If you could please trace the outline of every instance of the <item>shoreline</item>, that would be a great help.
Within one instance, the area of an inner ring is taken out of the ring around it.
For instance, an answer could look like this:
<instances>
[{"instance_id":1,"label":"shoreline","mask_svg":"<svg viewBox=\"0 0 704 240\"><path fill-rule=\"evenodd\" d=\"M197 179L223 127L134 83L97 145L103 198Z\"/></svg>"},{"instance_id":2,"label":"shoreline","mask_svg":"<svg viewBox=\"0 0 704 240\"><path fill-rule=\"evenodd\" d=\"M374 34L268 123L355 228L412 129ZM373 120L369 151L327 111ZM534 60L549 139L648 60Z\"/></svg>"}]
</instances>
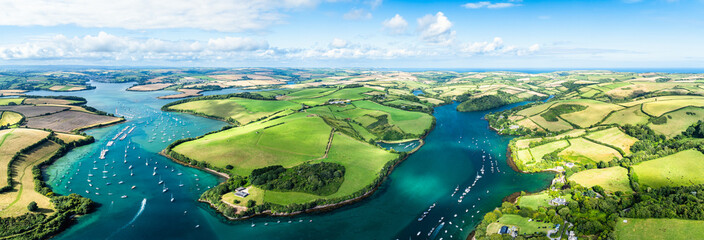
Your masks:
<instances>
[{"instance_id":1,"label":"shoreline","mask_svg":"<svg viewBox=\"0 0 704 240\"><path fill-rule=\"evenodd\" d=\"M334 210L344 206L353 204L363 200L375 193L383 183L387 180L388 176L399 164L407 159L411 155L408 154L391 166L387 172L386 176L369 191L358 197L341 201L341 202L334 203L316 206L308 209L287 213L274 213L269 210L238 218L233 218L226 216L214 206L212 202L198 198L198 202L206 203L222 217L231 221L239 221L261 216L282 217L289 217L307 213L320 212L325 212ZM225 174L223 173L217 172L211 169L206 169L220 174ZM179 161L167 156L170 159L180 162ZM191 166L189 163L185 166ZM160 154L164 155L161 151Z\"/></svg>"},{"instance_id":2,"label":"shoreline","mask_svg":"<svg viewBox=\"0 0 704 240\"><path fill-rule=\"evenodd\" d=\"M433 115L433 122L427 132L419 138L413 140L419 140L420 142L419 146L408 152L405 152L405 156L397 160L394 164L390 166L383 178L370 190L358 197L353 198L334 203L316 206L315 207L299 211L288 213L273 213L269 210L254 214L237 218L234 218L226 216L214 206L212 202L198 198L198 202L206 203L223 218L232 221L238 221L245 220L260 216L285 217L295 216L306 213L319 212L325 212L334 210L344 206L353 204L363 200L375 193L383 183L387 180L389 176L397 166L422 147L425 143L424 138L428 136L434 129L436 125L435 118ZM207 168L203 168L186 163L173 158L167 154L166 154L165 149L158 153L179 164L190 167L207 171L207 172L215 174L226 179L229 179L229 175Z\"/></svg>"}]
</instances>

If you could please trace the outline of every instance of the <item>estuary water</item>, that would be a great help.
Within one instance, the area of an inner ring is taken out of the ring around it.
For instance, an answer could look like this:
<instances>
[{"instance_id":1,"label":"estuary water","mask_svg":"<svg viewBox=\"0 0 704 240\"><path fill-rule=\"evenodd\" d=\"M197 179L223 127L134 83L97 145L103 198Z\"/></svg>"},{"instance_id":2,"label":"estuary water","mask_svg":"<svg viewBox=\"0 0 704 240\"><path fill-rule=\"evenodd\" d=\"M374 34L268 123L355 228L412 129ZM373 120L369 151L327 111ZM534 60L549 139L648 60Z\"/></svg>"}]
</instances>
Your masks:
<instances>
[{"instance_id":1,"label":"estuary water","mask_svg":"<svg viewBox=\"0 0 704 240\"><path fill-rule=\"evenodd\" d=\"M78 223L56 237L62 239L328 239L465 239L485 213L500 205L502 198L516 191L537 191L548 186L553 174L524 174L513 171L505 161L506 147L511 137L496 135L482 118L487 112L460 113L455 110L455 104L435 108L436 128L425 138L425 145L396 167L392 174L372 196L360 202L325 213L305 214L286 218L263 217L237 222L226 221L207 205L196 201L200 194L220 181L217 177L202 171L181 166L159 155L158 152L177 139L198 136L226 125L222 122L180 113L161 112L159 107L173 100L160 100L155 98L172 92L133 92L124 90L132 84L111 84L94 82L95 90L67 93L36 91L31 95L72 95L86 98L89 105L104 111L126 116L128 121L118 125L85 131L96 138L96 143L75 149L45 170L49 183L55 192L62 194L77 193L92 199L101 205L93 214L79 218ZM211 94L231 93L239 90L222 90ZM106 150L105 159L100 159L101 152ZM506 109L525 103L519 103L502 108Z\"/></svg>"}]
</instances>

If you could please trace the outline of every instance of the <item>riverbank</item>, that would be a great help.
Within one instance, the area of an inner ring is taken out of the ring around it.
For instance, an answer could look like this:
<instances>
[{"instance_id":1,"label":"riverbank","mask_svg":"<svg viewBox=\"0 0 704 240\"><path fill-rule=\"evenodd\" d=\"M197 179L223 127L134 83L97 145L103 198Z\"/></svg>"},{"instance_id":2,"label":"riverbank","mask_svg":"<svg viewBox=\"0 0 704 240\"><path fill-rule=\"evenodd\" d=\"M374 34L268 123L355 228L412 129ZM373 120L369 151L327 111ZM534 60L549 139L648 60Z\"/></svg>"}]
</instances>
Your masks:
<instances>
[{"instance_id":1,"label":"riverbank","mask_svg":"<svg viewBox=\"0 0 704 240\"><path fill-rule=\"evenodd\" d=\"M402 162L407 159L410 154L405 154L405 156L399 159L389 168L384 176L371 190L366 192L361 196L345 200L335 203L320 205L307 209L286 213L275 213L270 210L265 210L265 211L237 218L233 218L225 215L220 211L217 208L214 203L204 199L198 199L199 202L206 203L223 217L231 221L239 221L261 216L282 217L289 217L307 213L332 211L341 207L356 203L365 199L375 193L386 180L391 172ZM199 167L187 164L177 160L167 155L162 151L161 154L183 165L197 168ZM204 170L224 175L226 174L215 171L211 169L205 168Z\"/></svg>"}]
</instances>

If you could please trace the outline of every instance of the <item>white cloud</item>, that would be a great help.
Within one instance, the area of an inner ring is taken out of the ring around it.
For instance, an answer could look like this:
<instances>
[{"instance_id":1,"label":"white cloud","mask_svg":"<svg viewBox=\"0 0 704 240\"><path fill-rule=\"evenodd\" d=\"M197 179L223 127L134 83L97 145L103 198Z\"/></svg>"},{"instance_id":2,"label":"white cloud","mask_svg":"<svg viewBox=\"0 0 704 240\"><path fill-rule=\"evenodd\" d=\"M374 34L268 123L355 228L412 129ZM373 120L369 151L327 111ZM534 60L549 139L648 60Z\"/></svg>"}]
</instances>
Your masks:
<instances>
[{"instance_id":1,"label":"white cloud","mask_svg":"<svg viewBox=\"0 0 704 240\"><path fill-rule=\"evenodd\" d=\"M117 60L126 59L161 59L168 60L203 59L237 55L266 50L269 46L266 41L237 37L230 37L210 39L206 42L196 41L170 41L152 38L148 39L137 39L112 35L101 31L98 35L87 35L81 38L77 37L69 38L63 35L57 35L52 38L38 41L15 45L5 46L0 46L0 59L10 60L23 59L52 59L56 58L65 59L113 59Z\"/></svg>"},{"instance_id":2,"label":"white cloud","mask_svg":"<svg viewBox=\"0 0 704 240\"><path fill-rule=\"evenodd\" d=\"M382 24L385 30L386 31L390 34L402 34L406 32L408 25L407 21L401 16L397 13L395 16L389 19L385 20Z\"/></svg>"},{"instance_id":3,"label":"white cloud","mask_svg":"<svg viewBox=\"0 0 704 240\"><path fill-rule=\"evenodd\" d=\"M190 28L228 32L235 32L251 30L260 30L270 25L282 22L286 11L317 6L319 0L206 0L201 1L183 0L152 0L148 1L138 0L59 0L0 0L0 25L15 26L52 26L73 24L83 27L144 29Z\"/></svg>"},{"instance_id":4,"label":"white cloud","mask_svg":"<svg viewBox=\"0 0 704 240\"><path fill-rule=\"evenodd\" d=\"M382 5L383 1L384 0L369 0L368 3L369 4L371 9L374 10L378 7Z\"/></svg>"},{"instance_id":5,"label":"white cloud","mask_svg":"<svg viewBox=\"0 0 704 240\"><path fill-rule=\"evenodd\" d=\"M516 2L521 2L519 1L513 1L505 2L493 3L489 1L479 1L481 2L477 2L467 3L463 5L462 6L469 9L476 9L485 8L494 9L507 8L512 7L521 6L521 4Z\"/></svg>"},{"instance_id":6,"label":"white cloud","mask_svg":"<svg viewBox=\"0 0 704 240\"><path fill-rule=\"evenodd\" d=\"M370 19L372 18L372 14L363 9L358 9L356 8L352 9L343 15L343 18L349 20L361 20Z\"/></svg>"},{"instance_id":7,"label":"white cloud","mask_svg":"<svg viewBox=\"0 0 704 240\"><path fill-rule=\"evenodd\" d=\"M527 48L519 48L515 46L508 46L504 45L503 39L499 37L495 37L491 42L483 41L485 42L472 42L463 44L460 49L461 52L471 55L486 55L490 56L507 55L514 55L521 56L531 54L536 52L540 50L540 44L534 44Z\"/></svg>"},{"instance_id":8,"label":"white cloud","mask_svg":"<svg viewBox=\"0 0 704 240\"><path fill-rule=\"evenodd\" d=\"M431 44L443 45L447 45L451 44L454 40L455 36L455 31L451 30L453 24L449 20L442 12L439 12L434 15L429 14L421 18L417 19L418 29L420 33L421 39Z\"/></svg>"},{"instance_id":9,"label":"white cloud","mask_svg":"<svg viewBox=\"0 0 704 240\"><path fill-rule=\"evenodd\" d=\"M330 47L335 48L343 48L348 46L348 42L345 40L337 38L334 38L332 42L330 43Z\"/></svg>"}]
</instances>

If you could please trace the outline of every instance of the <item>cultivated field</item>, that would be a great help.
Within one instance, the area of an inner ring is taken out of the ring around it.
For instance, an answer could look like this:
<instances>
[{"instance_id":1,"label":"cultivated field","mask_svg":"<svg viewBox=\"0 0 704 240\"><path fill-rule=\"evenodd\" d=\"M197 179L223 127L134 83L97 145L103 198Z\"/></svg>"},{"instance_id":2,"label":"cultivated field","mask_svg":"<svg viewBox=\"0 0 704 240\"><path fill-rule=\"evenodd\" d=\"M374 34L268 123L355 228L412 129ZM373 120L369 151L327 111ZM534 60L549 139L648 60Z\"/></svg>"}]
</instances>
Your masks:
<instances>
[{"instance_id":1,"label":"cultivated field","mask_svg":"<svg viewBox=\"0 0 704 240\"><path fill-rule=\"evenodd\" d=\"M536 115L529 118L544 129L555 132L573 129L571 125L560 118L557 119L557 121L553 122L548 121L540 115Z\"/></svg>"},{"instance_id":2,"label":"cultivated field","mask_svg":"<svg viewBox=\"0 0 704 240\"><path fill-rule=\"evenodd\" d=\"M641 111L641 105L637 105L620 110L614 112L605 119L601 124L617 124L621 125L630 124L634 125L639 124L643 124L647 123L650 117Z\"/></svg>"},{"instance_id":3,"label":"cultivated field","mask_svg":"<svg viewBox=\"0 0 704 240\"><path fill-rule=\"evenodd\" d=\"M57 85L50 87L49 90L54 91L77 91L84 90L87 88L84 86L72 86L60 85Z\"/></svg>"},{"instance_id":4,"label":"cultivated field","mask_svg":"<svg viewBox=\"0 0 704 240\"><path fill-rule=\"evenodd\" d=\"M624 133L617 128L613 127L608 129L602 130L588 134L586 137L597 142L602 143L606 145L618 148L622 151L627 155L630 154L630 147L639 140Z\"/></svg>"},{"instance_id":5,"label":"cultivated field","mask_svg":"<svg viewBox=\"0 0 704 240\"><path fill-rule=\"evenodd\" d=\"M169 107L172 109L190 111L201 113L211 116L215 116L224 119L231 118L238 121L241 124L245 124L270 115L276 112L288 109L296 110L300 109L301 105L287 101L262 100L258 100L239 98L230 98L228 99L204 100L192 101L176 105Z\"/></svg>"},{"instance_id":6,"label":"cultivated field","mask_svg":"<svg viewBox=\"0 0 704 240\"><path fill-rule=\"evenodd\" d=\"M685 186L699 184L704 184L704 154L696 150L687 150L675 154L653 160L647 161L633 166L639 178L641 185L646 185L652 187L675 186Z\"/></svg>"},{"instance_id":7,"label":"cultivated field","mask_svg":"<svg viewBox=\"0 0 704 240\"><path fill-rule=\"evenodd\" d=\"M681 240L700 239L704 234L704 221L676 219L656 219L652 218L646 219L637 219L627 218L625 219L619 219L616 224L615 231L616 239L622 240L639 239L664 240Z\"/></svg>"},{"instance_id":8,"label":"cultivated field","mask_svg":"<svg viewBox=\"0 0 704 240\"><path fill-rule=\"evenodd\" d=\"M182 88L177 90L181 93L176 94L161 96L157 98L162 99L173 99L184 98L188 97L201 96L200 92L202 92L202 90L198 89L184 89Z\"/></svg>"},{"instance_id":9,"label":"cultivated field","mask_svg":"<svg viewBox=\"0 0 704 240\"><path fill-rule=\"evenodd\" d=\"M344 100L357 100L364 99L370 97L369 95L363 94L372 91L378 91L370 88L362 87L356 88L348 88L340 89L334 92L321 96L311 96L307 98L301 97L290 100L297 103L305 104L310 106L314 106L323 104L333 99Z\"/></svg>"},{"instance_id":10,"label":"cultivated field","mask_svg":"<svg viewBox=\"0 0 704 240\"><path fill-rule=\"evenodd\" d=\"M614 149L603 145L592 142L583 138L577 138L568 140L570 143L570 147L569 147L558 154L560 156L566 159L570 162L588 163L592 161L595 162L608 162L616 158L621 158L620 153Z\"/></svg>"},{"instance_id":11,"label":"cultivated field","mask_svg":"<svg viewBox=\"0 0 704 240\"><path fill-rule=\"evenodd\" d=\"M126 90L131 91L155 91L163 89L171 86L175 84L169 83L153 83L155 84L136 85L131 87Z\"/></svg>"},{"instance_id":12,"label":"cultivated field","mask_svg":"<svg viewBox=\"0 0 704 240\"><path fill-rule=\"evenodd\" d=\"M12 129L0 130L0 187L7 186L7 175L8 163L17 152L47 137L49 133L44 131L31 129L15 128L17 129Z\"/></svg>"},{"instance_id":13,"label":"cultivated field","mask_svg":"<svg viewBox=\"0 0 704 240\"><path fill-rule=\"evenodd\" d=\"M667 113L662 117L668 118L667 119L665 124L657 124L651 123L647 125L655 131L668 137L674 137L680 134L684 131L690 126L700 120L704 120L704 108L696 107L686 107L679 110L673 112Z\"/></svg>"},{"instance_id":14,"label":"cultivated field","mask_svg":"<svg viewBox=\"0 0 704 240\"><path fill-rule=\"evenodd\" d=\"M13 103L17 105L21 104L23 102L24 98L0 98L0 106L7 105L11 103Z\"/></svg>"},{"instance_id":15,"label":"cultivated field","mask_svg":"<svg viewBox=\"0 0 704 240\"><path fill-rule=\"evenodd\" d=\"M78 101L72 100L63 99L47 98L28 98L22 103L24 104L28 104L35 105L42 104L63 105L68 105L78 103Z\"/></svg>"},{"instance_id":16,"label":"cultivated field","mask_svg":"<svg viewBox=\"0 0 704 240\"><path fill-rule=\"evenodd\" d=\"M49 114L67 110L69 108L65 107L45 106L20 105L16 106L0 106L0 110L5 110L17 112L28 118Z\"/></svg>"},{"instance_id":17,"label":"cultivated field","mask_svg":"<svg viewBox=\"0 0 704 240\"><path fill-rule=\"evenodd\" d=\"M39 146L26 155L24 155L12 166L13 172L13 179L18 183L15 187L16 191L7 192L0 195L0 217L5 217L18 216L28 212L27 207L29 203L33 201L37 203L40 212L47 213L53 212L53 208L49 198L35 191L34 190L34 181L32 169L35 165L47 160L55 154L60 147L60 145L50 141Z\"/></svg>"},{"instance_id":18,"label":"cultivated field","mask_svg":"<svg viewBox=\"0 0 704 240\"><path fill-rule=\"evenodd\" d=\"M90 113L74 111L63 111L54 114L36 117L28 118L26 124L28 127L41 129L46 128L61 132L69 132L75 130L102 124L106 124L116 122L120 120L119 118L109 116L92 114Z\"/></svg>"},{"instance_id":19,"label":"cultivated field","mask_svg":"<svg viewBox=\"0 0 704 240\"><path fill-rule=\"evenodd\" d=\"M582 128L586 128L601 122L607 115L613 111L622 109L622 107L614 104L606 103L598 101L582 99L582 100L569 101L568 104L577 104L582 105L587 107L586 109L581 111L570 113L560 115L563 119L581 127Z\"/></svg>"},{"instance_id":20,"label":"cultivated field","mask_svg":"<svg viewBox=\"0 0 704 240\"><path fill-rule=\"evenodd\" d=\"M660 116L665 113L682 108L689 106L704 107L704 98L694 98L690 99L679 99L675 100L659 101L644 103L642 108L644 112L652 116Z\"/></svg>"},{"instance_id":21,"label":"cultivated field","mask_svg":"<svg viewBox=\"0 0 704 240\"><path fill-rule=\"evenodd\" d=\"M69 134L63 133L56 133L57 138L58 138L65 142L65 143L69 143L80 140L81 140L87 137L80 135Z\"/></svg>"},{"instance_id":22,"label":"cultivated field","mask_svg":"<svg viewBox=\"0 0 704 240\"><path fill-rule=\"evenodd\" d=\"M9 126L17 124L21 121L23 117L19 114L14 112L4 111L5 112L0 111L0 126Z\"/></svg>"},{"instance_id":23,"label":"cultivated field","mask_svg":"<svg viewBox=\"0 0 704 240\"><path fill-rule=\"evenodd\" d=\"M592 169L583 171L576 173L569 177L569 180L573 181L585 187L591 187L597 185L603 187L605 191L610 192L622 191L623 192L632 192L629 182L628 175L628 169L618 166L600 169Z\"/></svg>"}]
</instances>

